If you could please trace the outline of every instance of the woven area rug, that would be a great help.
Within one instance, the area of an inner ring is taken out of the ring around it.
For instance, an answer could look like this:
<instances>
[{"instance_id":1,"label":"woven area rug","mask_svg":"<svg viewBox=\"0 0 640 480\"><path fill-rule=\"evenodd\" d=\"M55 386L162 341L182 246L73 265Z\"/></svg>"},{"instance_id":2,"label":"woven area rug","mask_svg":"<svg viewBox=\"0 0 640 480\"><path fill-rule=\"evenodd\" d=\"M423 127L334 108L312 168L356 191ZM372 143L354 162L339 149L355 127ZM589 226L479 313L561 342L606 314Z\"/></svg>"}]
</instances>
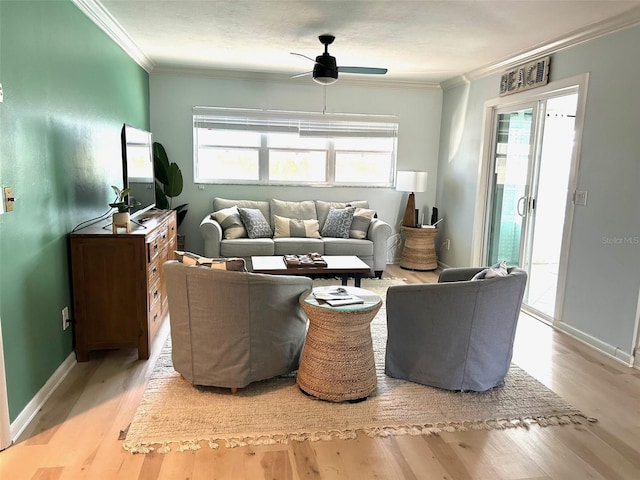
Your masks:
<instances>
[{"instance_id":1,"label":"woven area rug","mask_svg":"<svg viewBox=\"0 0 640 480\"><path fill-rule=\"evenodd\" d=\"M194 387L172 369L170 337L165 345L128 431L123 447L132 453L162 452L192 450L207 446L217 449L220 444L230 447L282 443L293 441L355 438L358 433L370 436L413 435L426 435L442 432L528 427L534 424L545 426L579 423L586 419L580 412L514 364L511 368L504 385L483 393L450 392L384 376L384 355L386 339L386 314L383 306L371 324L375 354L378 384L376 392L362 403L333 403L314 399L301 393L295 384L295 374L254 383L232 395L228 389ZM402 280L386 280L364 279L361 286L384 296L388 285L403 283ZM314 285L332 284L330 280L315 280Z\"/></svg>"}]
</instances>

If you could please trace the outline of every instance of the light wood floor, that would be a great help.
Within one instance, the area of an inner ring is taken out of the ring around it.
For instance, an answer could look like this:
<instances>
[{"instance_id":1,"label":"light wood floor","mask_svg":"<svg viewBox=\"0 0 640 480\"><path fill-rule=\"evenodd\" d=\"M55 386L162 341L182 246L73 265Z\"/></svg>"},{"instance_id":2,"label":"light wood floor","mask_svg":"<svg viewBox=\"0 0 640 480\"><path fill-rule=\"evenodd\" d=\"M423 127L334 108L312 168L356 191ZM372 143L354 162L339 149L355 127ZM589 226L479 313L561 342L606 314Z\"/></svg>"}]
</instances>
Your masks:
<instances>
[{"instance_id":1,"label":"light wood floor","mask_svg":"<svg viewBox=\"0 0 640 480\"><path fill-rule=\"evenodd\" d=\"M402 436L387 438L304 442L282 445L212 450L208 448L184 453L132 455L122 449L118 435L132 419L162 341L168 332L168 321L162 326L150 361L138 361L136 351L122 350L92 355L92 360L75 367L16 444L0 453L0 480L123 479L424 479L577 479L640 479L640 372L622 365L523 314L519 325L514 361L587 415L599 419L597 423L557 427L449 433L433 436ZM389 265L384 276L407 278L408 282L435 281L434 273L414 273Z\"/></svg>"}]
</instances>

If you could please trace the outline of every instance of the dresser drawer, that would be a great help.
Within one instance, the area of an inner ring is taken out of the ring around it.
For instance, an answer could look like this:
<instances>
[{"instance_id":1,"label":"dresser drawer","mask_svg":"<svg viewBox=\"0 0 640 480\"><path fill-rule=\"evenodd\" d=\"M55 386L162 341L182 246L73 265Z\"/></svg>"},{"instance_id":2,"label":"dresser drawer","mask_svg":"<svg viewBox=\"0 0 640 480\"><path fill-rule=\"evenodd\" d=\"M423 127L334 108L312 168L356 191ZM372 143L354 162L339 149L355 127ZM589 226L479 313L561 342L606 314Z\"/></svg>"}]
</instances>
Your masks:
<instances>
[{"instance_id":1,"label":"dresser drawer","mask_svg":"<svg viewBox=\"0 0 640 480\"><path fill-rule=\"evenodd\" d=\"M148 330L151 339L154 336L160 324L163 317L162 312L162 307L159 302L148 314Z\"/></svg>"},{"instance_id":2,"label":"dresser drawer","mask_svg":"<svg viewBox=\"0 0 640 480\"><path fill-rule=\"evenodd\" d=\"M161 283L159 278L158 281L152 284L148 292L148 303L149 307L148 308L149 312L153 311L154 308L159 305L161 308L161 301L162 297L161 288Z\"/></svg>"},{"instance_id":3,"label":"dresser drawer","mask_svg":"<svg viewBox=\"0 0 640 480\"><path fill-rule=\"evenodd\" d=\"M156 257L148 266L147 281L147 285L151 286L161 278L162 261L160 257Z\"/></svg>"},{"instance_id":4,"label":"dresser drawer","mask_svg":"<svg viewBox=\"0 0 640 480\"><path fill-rule=\"evenodd\" d=\"M149 239L148 243L146 244L147 248L147 258L149 263L153 262L157 258L159 254L162 249L163 243L161 235L156 235Z\"/></svg>"}]
</instances>

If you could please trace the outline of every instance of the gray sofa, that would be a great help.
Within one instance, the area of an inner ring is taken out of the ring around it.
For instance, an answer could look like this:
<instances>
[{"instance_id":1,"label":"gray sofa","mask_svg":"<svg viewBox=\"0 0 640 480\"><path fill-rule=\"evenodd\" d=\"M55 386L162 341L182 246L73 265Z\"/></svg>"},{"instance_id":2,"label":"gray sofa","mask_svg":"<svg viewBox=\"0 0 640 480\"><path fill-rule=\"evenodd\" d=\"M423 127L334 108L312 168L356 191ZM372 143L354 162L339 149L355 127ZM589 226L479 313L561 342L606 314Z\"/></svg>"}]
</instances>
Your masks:
<instances>
[{"instance_id":1,"label":"gray sofa","mask_svg":"<svg viewBox=\"0 0 640 480\"><path fill-rule=\"evenodd\" d=\"M288 373L297 369L306 334L307 318L299 304L298 298L304 291L312 289L312 279L301 276L275 276L222 270L170 261L163 265L167 286L171 330L173 367L187 380L193 384L237 389L257 381Z\"/></svg>"},{"instance_id":2,"label":"gray sofa","mask_svg":"<svg viewBox=\"0 0 640 480\"><path fill-rule=\"evenodd\" d=\"M385 362L385 373L389 376L445 389L463 391L484 391L503 383L511 362L515 332L527 278L526 271L510 267L506 276L470 281L482 268L453 268L442 271L437 284L416 284L389 287L386 298L388 337Z\"/></svg>"},{"instance_id":3,"label":"gray sofa","mask_svg":"<svg viewBox=\"0 0 640 480\"><path fill-rule=\"evenodd\" d=\"M223 226L211 215L207 215L200 224L200 231L204 241L204 255L208 257L241 257L295 254L304 254L315 252L325 255L355 255L368 264L379 278L386 266L387 252L387 241L392 232L390 225L379 218L373 218L366 232L366 238L336 238L330 237L314 238L294 237L262 238L236 238L226 239L223 234ZM213 202L213 213L235 206L246 208L259 209L270 224L271 228L275 230L275 215L292 219L303 220L316 219L321 233L331 208L343 208L348 205L366 209L370 208L367 201L357 201L346 203L318 201L306 201L292 202L273 199L265 201L235 200L215 198Z\"/></svg>"}]
</instances>

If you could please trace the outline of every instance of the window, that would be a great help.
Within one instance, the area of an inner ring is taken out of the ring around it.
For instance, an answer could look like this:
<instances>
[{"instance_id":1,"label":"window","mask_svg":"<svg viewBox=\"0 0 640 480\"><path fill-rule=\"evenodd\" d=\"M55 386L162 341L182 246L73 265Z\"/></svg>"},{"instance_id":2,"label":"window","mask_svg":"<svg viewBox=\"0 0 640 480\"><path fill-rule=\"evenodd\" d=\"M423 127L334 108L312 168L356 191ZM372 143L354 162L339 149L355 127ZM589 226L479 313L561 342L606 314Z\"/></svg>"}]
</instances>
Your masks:
<instances>
[{"instance_id":1,"label":"window","mask_svg":"<svg viewBox=\"0 0 640 480\"><path fill-rule=\"evenodd\" d=\"M392 186L395 173L398 123L394 116L333 115L297 112L267 111L205 107L195 107L193 112L194 158L194 183L280 184L332 186Z\"/></svg>"}]
</instances>

